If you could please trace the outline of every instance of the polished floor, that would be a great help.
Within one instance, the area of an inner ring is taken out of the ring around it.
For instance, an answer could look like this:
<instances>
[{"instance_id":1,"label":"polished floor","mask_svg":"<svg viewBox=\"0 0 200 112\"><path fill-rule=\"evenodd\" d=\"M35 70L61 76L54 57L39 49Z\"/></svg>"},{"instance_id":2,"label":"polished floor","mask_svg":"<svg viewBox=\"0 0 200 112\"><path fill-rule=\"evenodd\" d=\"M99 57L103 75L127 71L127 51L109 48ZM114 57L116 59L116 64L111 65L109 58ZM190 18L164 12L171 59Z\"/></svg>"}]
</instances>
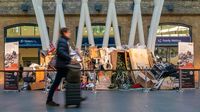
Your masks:
<instances>
[{"instance_id":1,"label":"polished floor","mask_svg":"<svg viewBox=\"0 0 200 112\"><path fill-rule=\"evenodd\" d=\"M59 102L62 105L59 107L48 107L45 105L46 95L44 92L40 91L11 92L5 91L0 90L0 112L200 112L200 90L185 90L183 93L175 91L152 91L148 93L144 93L144 92L140 90L136 91L100 91L95 94L89 91L83 91L83 95L88 97L88 100L82 103L81 108L77 109L78 108L73 108L65 109L63 105L64 105L64 97L62 92L57 92L55 95L55 101Z\"/></svg>"}]
</instances>

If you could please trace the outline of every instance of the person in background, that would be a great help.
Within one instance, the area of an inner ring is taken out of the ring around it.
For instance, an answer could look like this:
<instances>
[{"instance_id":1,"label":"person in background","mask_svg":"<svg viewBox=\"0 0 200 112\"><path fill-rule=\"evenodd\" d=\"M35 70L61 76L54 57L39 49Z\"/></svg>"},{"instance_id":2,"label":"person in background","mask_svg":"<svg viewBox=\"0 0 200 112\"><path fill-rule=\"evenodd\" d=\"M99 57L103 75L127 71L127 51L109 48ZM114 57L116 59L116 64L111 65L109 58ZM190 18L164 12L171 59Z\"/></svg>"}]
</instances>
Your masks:
<instances>
[{"instance_id":1,"label":"person in background","mask_svg":"<svg viewBox=\"0 0 200 112\"><path fill-rule=\"evenodd\" d=\"M19 81L21 81L22 80L23 68L22 64L20 64L19 69Z\"/></svg>"},{"instance_id":2,"label":"person in background","mask_svg":"<svg viewBox=\"0 0 200 112\"><path fill-rule=\"evenodd\" d=\"M56 53L56 66L57 72L56 77L50 89L47 99L46 104L50 106L59 106L59 104L53 101L53 96L56 89L59 85L63 77L64 78L65 78L68 72L68 70L67 65L71 63L72 64L79 63L76 61L71 59L70 54L70 47L69 42L71 34L70 30L67 28L62 28L60 31L60 38L58 39ZM84 98L82 98L82 101L86 99Z\"/></svg>"}]
</instances>

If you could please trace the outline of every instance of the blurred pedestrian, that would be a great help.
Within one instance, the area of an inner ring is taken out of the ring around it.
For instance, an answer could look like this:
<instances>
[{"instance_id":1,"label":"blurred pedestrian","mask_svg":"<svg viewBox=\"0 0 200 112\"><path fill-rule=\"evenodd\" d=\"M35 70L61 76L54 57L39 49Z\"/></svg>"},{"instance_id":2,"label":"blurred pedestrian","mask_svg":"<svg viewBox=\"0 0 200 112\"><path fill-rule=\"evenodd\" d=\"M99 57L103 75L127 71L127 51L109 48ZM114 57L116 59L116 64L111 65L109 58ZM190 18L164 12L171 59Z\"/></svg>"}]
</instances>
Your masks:
<instances>
[{"instance_id":1,"label":"blurred pedestrian","mask_svg":"<svg viewBox=\"0 0 200 112\"><path fill-rule=\"evenodd\" d=\"M67 69L67 65L71 63L75 63L71 60L69 48L69 41L71 34L70 30L67 28L62 28L60 31L60 38L58 40L56 52L56 66L57 72L56 77L50 89L47 99L46 104L52 106L59 106L59 104L53 101L53 96L56 89L59 85L63 77L64 78L65 78L67 74L68 70Z\"/></svg>"},{"instance_id":2,"label":"blurred pedestrian","mask_svg":"<svg viewBox=\"0 0 200 112\"><path fill-rule=\"evenodd\" d=\"M21 81L23 76L22 77L23 72L23 68L22 64L20 64L19 69L19 81Z\"/></svg>"}]
</instances>

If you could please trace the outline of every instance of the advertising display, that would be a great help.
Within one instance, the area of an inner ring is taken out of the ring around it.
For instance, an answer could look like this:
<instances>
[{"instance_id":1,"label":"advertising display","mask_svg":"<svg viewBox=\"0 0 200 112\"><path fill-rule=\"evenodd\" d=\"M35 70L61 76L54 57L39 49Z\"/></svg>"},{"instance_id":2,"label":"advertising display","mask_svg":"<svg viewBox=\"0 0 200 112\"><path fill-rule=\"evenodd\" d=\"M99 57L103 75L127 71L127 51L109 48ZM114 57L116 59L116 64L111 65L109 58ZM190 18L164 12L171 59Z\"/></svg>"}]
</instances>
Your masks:
<instances>
[{"instance_id":1,"label":"advertising display","mask_svg":"<svg viewBox=\"0 0 200 112\"><path fill-rule=\"evenodd\" d=\"M12 72L18 70L19 66L19 43L17 42L13 42L11 43L5 43L5 60L4 62L5 70L10 72L5 72L4 77L4 89L7 90L18 90L18 73L16 72Z\"/></svg>"},{"instance_id":2,"label":"advertising display","mask_svg":"<svg viewBox=\"0 0 200 112\"><path fill-rule=\"evenodd\" d=\"M181 42L177 45L179 46L178 49L179 54L178 55L179 59L178 61L180 69L187 69L192 69L194 65L193 62L194 64L194 45L193 43ZM192 71L185 71L183 70L182 73L182 87L185 88L195 88L194 77L194 72Z\"/></svg>"}]
</instances>

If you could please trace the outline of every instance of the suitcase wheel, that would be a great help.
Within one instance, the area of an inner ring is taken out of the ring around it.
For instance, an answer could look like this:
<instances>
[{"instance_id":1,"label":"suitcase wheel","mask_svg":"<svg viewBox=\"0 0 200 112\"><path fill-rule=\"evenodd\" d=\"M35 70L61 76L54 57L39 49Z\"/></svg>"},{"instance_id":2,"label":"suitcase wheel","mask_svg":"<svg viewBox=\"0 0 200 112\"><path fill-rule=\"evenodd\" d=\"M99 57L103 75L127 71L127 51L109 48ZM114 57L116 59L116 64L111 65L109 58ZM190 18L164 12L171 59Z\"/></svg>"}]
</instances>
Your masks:
<instances>
[{"instance_id":1,"label":"suitcase wheel","mask_svg":"<svg viewBox=\"0 0 200 112\"><path fill-rule=\"evenodd\" d=\"M77 107L75 108L80 108L80 104L79 104L75 106Z\"/></svg>"}]
</instances>

